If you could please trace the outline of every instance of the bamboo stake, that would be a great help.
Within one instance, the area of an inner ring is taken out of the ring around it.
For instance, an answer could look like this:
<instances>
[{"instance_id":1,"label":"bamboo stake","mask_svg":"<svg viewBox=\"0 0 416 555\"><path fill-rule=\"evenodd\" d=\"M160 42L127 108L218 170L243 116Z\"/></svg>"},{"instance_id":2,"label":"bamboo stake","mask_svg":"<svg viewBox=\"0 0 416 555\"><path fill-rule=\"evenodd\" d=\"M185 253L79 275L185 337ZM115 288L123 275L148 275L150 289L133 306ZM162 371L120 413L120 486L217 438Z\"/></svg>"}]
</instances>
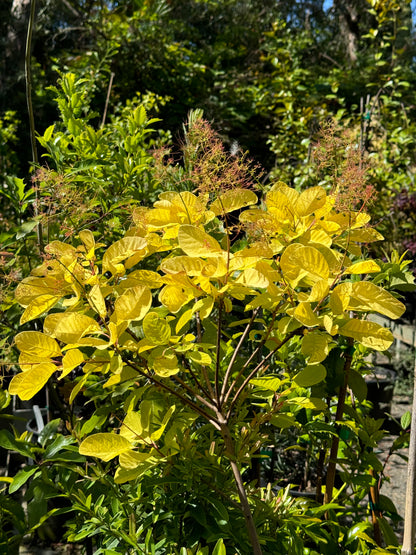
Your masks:
<instances>
[{"instance_id":1,"label":"bamboo stake","mask_svg":"<svg viewBox=\"0 0 416 555\"><path fill-rule=\"evenodd\" d=\"M404 534L402 550L400 555L414 555L416 524L416 404L416 356L415 359L414 378L413 401L412 414L408 460L408 467L406 492L405 511Z\"/></svg>"}]
</instances>

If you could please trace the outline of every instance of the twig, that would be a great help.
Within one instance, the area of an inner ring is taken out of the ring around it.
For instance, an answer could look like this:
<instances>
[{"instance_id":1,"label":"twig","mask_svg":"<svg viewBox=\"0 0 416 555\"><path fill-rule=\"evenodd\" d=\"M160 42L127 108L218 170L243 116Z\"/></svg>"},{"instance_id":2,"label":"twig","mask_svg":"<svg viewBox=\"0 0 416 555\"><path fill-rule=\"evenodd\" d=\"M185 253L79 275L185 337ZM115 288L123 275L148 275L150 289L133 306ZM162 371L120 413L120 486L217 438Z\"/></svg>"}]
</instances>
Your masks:
<instances>
[{"instance_id":1,"label":"twig","mask_svg":"<svg viewBox=\"0 0 416 555\"><path fill-rule=\"evenodd\" d=\"M36 8L36 0L31 0L30 11L26 41L25 60L26 97L28 110L31 146L32 152L32 160L35 165L38 165L38 156L36 142L36 136L32 98L32 85L31 62L31 51L33 31ZM43 254L43 243L42 224L40 220L37 223L37 237L39 254ZM34 210L35 218L39 216L40 193L38 188L35 188L35 197Z\"/></svg>"},{"instance_id":2,"label":"twig","mask_svg":"<svg viewBox=\"0 0 416 555\"><path fill-rule=\"evenodd\" d=\"M115 74L114 72L111 72L110 79L107 92L104 111L102 119L101 126L99 127L103 128L104 126L107 114L110 96L112 87L113 81Z\"/></svg>"}]
</instances>

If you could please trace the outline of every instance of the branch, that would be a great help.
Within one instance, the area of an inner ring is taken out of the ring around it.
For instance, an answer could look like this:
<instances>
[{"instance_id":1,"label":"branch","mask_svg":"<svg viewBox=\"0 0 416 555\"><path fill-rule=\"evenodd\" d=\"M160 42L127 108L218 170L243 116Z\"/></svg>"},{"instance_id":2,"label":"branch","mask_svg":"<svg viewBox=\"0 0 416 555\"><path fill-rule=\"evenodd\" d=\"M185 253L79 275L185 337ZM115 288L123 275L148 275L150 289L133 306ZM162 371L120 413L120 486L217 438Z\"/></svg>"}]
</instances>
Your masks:
<instances>
[{"instance_id":1,"label":"branch","mask_svg":"<svg viewBox=\"0 0 416 555\"><path fill-rule=\"evenodd\" d=\"M216 418L210 415L195 403L190 400L182 395L177 391L166 384L160 381L149 373L145 372L142 368L131 361L123 359L126 364L138 372L142 376L150 380L153 384L158 386L167 391L182 401L186 405L192 408L196 412L202 416L209 422L218 430L220 430L220 426Z\"/></svg>"},{"instance_id":2,"label":"branch","mask_svg":"<svg viewBox=\"0 0 416 555\"><path fill-rule=\"evenodd\" d=\"M260 308L256 308L258 309L254 310L252 316L245 329L236 347L232 356L229 364L225 373L221 392L220 403L224 402L224 397L227 383L233 367L236 358L241 348L257 315Z\"/></svg>"},{"instance_id":3,"label":"branch","mask_svg":"<svg viewBox=\"0 0 416 555\"><path fill-rule=\"evenodd\" d=\"M234 396L229 409L227 413L227 418L229 418L233 407L244 389L250 381L255 375L275 353L286 343L292 338L300 333L302 328L300 327L288 334L285 339L281 341L277 347L272 351L271 350L265 358L255 367L245 379Z\"/></svg>"},{"instance_id":4,"label":"branch","mask_svg":"<svg viewBox=\"0 0 416 555\"><path fill-rule=\"evenodd\" d=\"M36 7L36 0L31 0L30 13L27 32L25 54L25 69L26 91L26 97L28 110L31 146L32 152L32 160L35 165L38 165L38 158L36 142L36 136L32 98L32 86L31 63L31 53L32 39ZM37 223L37 237L39 254L42 254L43 249L42 224L40 220ZM34 211L35 217L38 217L39 213L40 194L38 188L35 188L35 196Z\"/></svg>"}]
</instances>

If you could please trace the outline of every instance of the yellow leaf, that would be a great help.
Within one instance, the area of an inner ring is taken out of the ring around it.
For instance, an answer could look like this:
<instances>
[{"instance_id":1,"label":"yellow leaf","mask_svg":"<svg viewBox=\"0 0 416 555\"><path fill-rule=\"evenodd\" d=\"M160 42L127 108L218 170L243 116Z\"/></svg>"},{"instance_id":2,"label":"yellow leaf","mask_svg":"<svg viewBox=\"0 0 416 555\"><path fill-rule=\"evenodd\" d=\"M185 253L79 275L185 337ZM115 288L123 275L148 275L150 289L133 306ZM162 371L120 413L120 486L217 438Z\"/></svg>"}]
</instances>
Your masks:
<instances>
[{"instance_id":1,"label":"yellow leaf","mask_svg":"<svg viewBox=\"0 0 416 555\"><path fill-rule=\"evenodd\" d=\"M307 300L310 302L319 302L323 300L327 296L329 292L329 286L327 280L319 280L313 284L311 289L310 294Z\"/></svg>"},{"instance_id":2,"label":"yellow leaf","mask_svg":"<svg viewBox=\"0 0 416 555\"><path fill-rule=\"evenodd\" d=\"M352 283L351 292L351 297L349 307L351 310L365 311L369 310L377 312L391 319L396 319L402 316L406 308L404 304L394 297L387 291L380 287L370 282L364 281L361 281Z\"/></svg>"},{"instance_id":3,"label":"yellow leaf","mask_svg":"<svg viewBox=\"0 0 416 555\"><path fill-rule=\"evenodd\" d=\"M247 189L239 188L231 189L218 196L211 205L210 208L216 216L240 209L247 206L257 204L257 196L254 192Z\"/></svg>"},{"instance_id":4,"label":"yellow leaf","mask_svg":"<svg viewBox=\"0 0 416 555\"><path fill-rule=\"evenodd\" d=\"M171 335L171 330L170 326L165 319L161 318L154 312L149 312L145 317L143 321L143 329L146 339L150 340L154 345L163 345L169 343Z\"/></svg>"},{"instance_id":5,"label":"yellow leaf","mask_svg":"<svg viewBox=\"0 0 416 555\"><path fill-rule=\"evenodd\" d=\"M160 266L162 271L168 274L176 274L182 272L189 276L197 276L201 275L203 267L206 263L205 261L199 258L195 258L188 256L176 256L171 258L167 258L163 260Z\"/></svg>"},{"instance_id":6,"label":"yellow leaf","mask_svg":"<svg viewBox=\"0 0 416 555\"><path fill-rule=\"evenodd\" d=\"M197 364L203 365L207 365L211 364L212 360L209 354L205 353L201 351L190 351L189 353L188 351L188 356L191 360Z\"/></svg>"},{"instance_id":7,"label":"yellow leaf","mask_svg":"<svg viewBox=\"0 0 416 555\"><path fill-rule=\"evenodd\" d=\"M380 271L380 267L375 261L371 260L365 261L360 261L353 264L344 270L343 274L359 274L372 273Z\"/></svg>"},{"instance_id":8,"label":"yellow leaf","mask_svg":"<svg viewBox=\"0 0 416 555\"><path fill-rule=\"evenodd\" d=\"M80 444L79 449L80 454L88 456L96 457L106 462L123 453L131 449L131 444L125 437L111 433L99 433L88 437Z\"/></svg>"},{"instance_id":9,"label":"yellow leaf","mask_svg":"<svg viewBox=\"0 0 416 555\"><path fill-rule=\"evenodd\" d=\"M363 243L368 243L383 240L384 238L379 232L372 228L365 228L363 229L352 230L349 235L349 240L351 241Z\"/></svg>"},{"instance_id":10,"label":"yellow leaf","mask_svg":"<svg viewBox=\"0 0 416 555\"><path fill-rule=\"evenodd\" d=\"M61 299L62 295L56 295L44 294L46 295L41 295L34 298L27 307L21 317L20 322L21 325L39 316L48 310L52 307Z\"/></svg>"},{"instance_id":11,"label":"yellow leaf","mask_svg":"<svg viewBox=\"0 0 416 555\"><path fill-rule=\"evenodd\" d=\"M178 312L181 308L194 298L191 292L179 286L170 285L166 285L160 292L158 297L160 302L169 309L170 312L174 313Z\"/></svg>"},{"instance_id":12,"label":"yellow leaf","mask_svg":"<svg viewBox=\"0 0 416 555\"><path fill-rule=\"evenodd\" d=\"M40 363L47 362L51 362L51 357L47 356L41 356L30 353L22 352L19 356L19 364L21 371L25 372L25 371L30 370L35 366Z\"/></svg>"},{"instance_id":13,"label":"yellow leaf","mask_svg":"<svg viewBox=\"0 0 416 555\"><path fill-rule=\"evenodd\" d=\"M313 311L309 302L300 302L296 307L292 315L302 324L308 327L312 327L318 325L319 325L319 320L316 315Z\"/></svg>"},{"instance_id":14,"label":"yellow leaf","mask_svg":"<svg viewBox=\"0 0 416 555\"><path fill-rule=\"evenodd\" d=\"M365 346L378 351L385 351L390 347L394 339L391 331L383 327L376 323L363 320L351 319L345 324L339 327L339 333L344 336L353 338Z\"/></svg>"},{"instance_id":15,"label":"yellow leaf","mask_svg":"<svg viewBox=\"0 0 416 555\"><path fill-rule=\"evenodd\" d=\"M193 309L188 309L181 315L176 324L175 330L177 334L181 331L184 326L190 321L194 313Z\"/></svg>"},{"instance_id":16,"label":"yellow leaf","mask_svg":"<svg viewBox=\"0 0 416 555\"><path fill-rule=\"evenodd\" d=\"M142 320L150 309L152 302L152 295L149 288L142 286L138 286L127 290L116 300L114 310L117 322L137 320Z\"/></svg>"},{"instance_id":17,"label":"yellow leaf","mask_svg":"<svg viewBox=\"0 0 416 555\"><path fill-rule=\"evenodd\" d=\"M250 268L243 271L234 283L239 283L243 284L248 287L267 288L269 284L269 281L266 276L255 268Z\"/></svg>"},{"instance_id":18,"label":"yellow leaf","mask_svg":"<svg viewBox=\"0 0 416 555\"><path fill-rule=\"evenodd\" d=\"M145 238L134 236L128 236L117 241L108 248L104 254L103 259L103 273L110 270L113 274L119 272L118 263L133 255L138 251L142 251L145 252L147 242Z\"/></svg>"},{"instance_id":19,"label":"yellow leaf","mask_svg":"<svg viewBox=\"0 0 416 555\"><path fill-rule=\"evenodd\" d=\"M286 248L281 257L280 264L284 277L292 286L296 286L299 281L306 277L313 282L329 278L329 266L324 256L320 251L313 247L300 245L301 244L293 243Z\"/></svg>"},{"instance_id":20,"label":"yellow leaf","mask_svg":"<svg viewBox=\"0 0 416 555\"><path fill-rule=\"evenodd\" d=\"M309 364L313 364L321 362L326 358L329 352L329 344L332 340L331 336L321 332L313 331L308 333L303 337L301 349L303 354L307 357L309 357L308 362Z\"/></svg>"},{"instance_id":21,"label":"yellow leaf","mask_svg":"<svg viewBox=\"0 0 416 555\"><path fill-rule=\"evenodd\" d=\"M32 369L18 374L13 377L9 385L9 393L12 395L17 395L22 400L29 400L44 387L48 380L57 369L56 365L52 363L40 363L32 368ZM23 332L27 334L31 332Z\"/></svg>"},{"instance_id":22,"label":"yellow leaf","mask_svg":"<svg viewBox=\"0 0 416 555\"><path fill-rule=\"evenodd\" d=\"M295 205L295 209L298 216L303 217L307 216L313 213L317 210L325 206L326 202L326 193L324 189L319 186L315 186L307 189L302 192L297 199Z\"/></svg>"},{"instance_id":23,"label":"yellow leaf","mask_svg":"<svg viewBox=\"0 0 416 555\"><path fill-rule=\"evenodd\" d=\"M209 296L202 299L199 299L194 305L192 311L194 313L198 311L200 319L202 320L206 319L210 315L214 305L214 301L212 297Z\"/></svg>"},{"instance_id":24,"label":"yellow leaf","mask_svg":"<svg viewBox=\"0 0 416 555\"><path fill-rule=\"evenodd\" d=\"M350 301L351 294L352 290L352 283L348 282L344 282L335 287L331 293L329 303L332 310L335 315L340 315L344 313L348 308Z\"/></svg>"},{"instance_id":25,"label":"yellow leaf","mask_svg":"<svg viewBox=\"0 0 416 555\"><path fill-rule=\"evenodd\" d=\"M90 260L95 257L94 256L95 252L95 240L93 234L90 230L83 230L79 233L79 237L85 247L86 251L86 260Z\"/></svg>"},{"instance_id":26,"label":"yellow leaf","mask_svg":"<svg viewBox=\"0 0 416 555\"><path fill-rule=\"evenodd\" d=\"M120 285L123 286L127 280L131 280L134 282L130 285L125 287L139 286L138 285L149 287L151 289L159 287L162 285L162 279L160 275L156 272L148 270L135 270L127 275L126 279L122 281Z\"/></svg>"},{"instance_id":27,"label":"yellow leaf","mask_svg":"<svg viewBox=\"0 0 416 555\"><path fill-rule=\"evenodd\" d=\"M104 319L107 315L107 310L104 298L100 287L97 282L91 289L88 295L87 294L87 299L90 305L96 313L97 312Z\"/></svg>"},{"instance_id":28,"label":"yellow leaf","mask_svg":"<svg viewBox=\"0 0 416 555\"><path fill-rule=\"evenodd\" d=\"M24 331L15 336L15 343L18 349L22 352L32 354L36 356L47 357L54 357L62 355L61 350L57 342L49 336L37 331Z\"/></svg>"},{"instance_id":29,"label":"yellow leaf","mask_svg":"<svg viewBox=\"0 0 416 555\"><path fill-rule=\"evenodd\" d=\"M136 469L139 465L148 460L152 459L155 463L160 461L152 455L151 452L139 452L131 450L132 451L127 451L121 454L119 460L120 466L124 469L131 470Z\"/></svg>"},{"instance_id":30,"label":"yellow leaf","mask_svg":"<svg viewBox=\"0 0 416 555\"><path fill-rule=\"evenodd\" d=\"M177 374L180 370L178 365L178 361L176 355L172 354L168 354L156 357L153 360L152 366L156 374L161 377L168 377L172 375Z\"/></svg>"},{"instance_id":31,"label":"yellow leaf","mask_svg":"<svg viewBox=\"0 0 416 555\"><path fill-rule=\"evenodd\" d=\"M63 342L67 344L78 343L83 336L87 334L101 331L99 324L92 318L83 314L72 312L66 312L64 313L56 313L48 315L45 319L44 324L44 328L45 332Z\"/></svg>"},{"instance_id":32,"label":"yellow leaf","mask_svg":"<svg viewBox=\"0 0 416 555\"><path fill-rule=\"evenodd\" d=\"M65 243L56 240L46 245L45 250L48 254L51 254L57 257L68 256L71 258L76 258L77 255L76 250L71 244Z\"/></svg>"},{"instance_id":33,"label":"yellow leaf","mask_svg":"<svg viewBox=\"0 0 416 555\"><path fill-rule=\"evenodd\" d=\"M127 366L123 366L119 372L112 375L110 377L103 385L103 387L108 387L112 386L117 385L126 381L135 380L139 377L139 373L133 369Z\"/></svg>"},{"instance_id":34,"label":"yellow leaf","mask_svg":"<svg viewBox=\"0 0 416 555\"><path fill-rule=\"evenodd\" d=\"M178 240L179 246L188 256L205 258L212 257L217 257L222 251L221 247L217 241L203 230L197 227L189 225L183 225L179 228L178 235Z\"/></svg>"},{"instance_id":35,"label":"yellow leaf","mask_svg":"<svg viewBox=\"0 0 416 555\"><path fill-rule=\"evenodd\" d=\"M84 362L84 356L82 352L78 349L71 349L65 354L62 360L62 372L58 379L61 379L67 375L73 370Z\"/></svg>"}]
</instances>

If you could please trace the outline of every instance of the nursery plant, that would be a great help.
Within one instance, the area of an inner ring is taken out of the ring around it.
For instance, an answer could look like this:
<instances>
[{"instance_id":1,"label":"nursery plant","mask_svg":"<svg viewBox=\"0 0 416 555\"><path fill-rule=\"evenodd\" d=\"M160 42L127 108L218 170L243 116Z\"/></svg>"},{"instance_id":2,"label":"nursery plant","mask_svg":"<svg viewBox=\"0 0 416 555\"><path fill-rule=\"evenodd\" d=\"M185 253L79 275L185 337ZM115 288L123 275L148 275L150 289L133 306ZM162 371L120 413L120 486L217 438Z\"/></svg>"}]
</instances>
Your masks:
<instances>
[{"instance_id":1,"label":"nursery plant","mask_svg":"<svg viewBox=\"0 0 416 555\"><path fill-rule=\"evenodd\" d=\"M94 229L83 229L66 242L55 240L46 245L44 261L19 283L15 295L24 310L19 325L37 322L37 328L16 334L20 370L10 382L9 393L27 401L47 386L56 392L66 407L65 426L54 443L53 456L68 445L80 446L61 462L72 477L68 479L68 496L75 511L93 511L80 537L84 538L111 533L110 511L103 506L107 483L116 491L110 510L125 515L109 552L179 553L184 543L191 553L226 553L304 553L310 548L320 553L369 553L398 542L381 510L372 510L373 522L366 522L362 507L346 508L341 491L334 486L336 465L341 456L345 478L360 491L360 500L375 489L379 467L367 451L378 443L380 422L368 430L369 420L361 414L363 382L359 369L364 352L388 350L394 339L390 331L366 318L374 311L394 319L402 315L405 307L383 284L380 265L367 256L365 245L384 238L371 225L366 207L372 192L364 180L348 181L340 174L329 192L316 185L301 192L276 181L264 196L254 185L247 163L229 155L200 118L193 126L200 143L189 144L184 168L164 168L179 177L182 190L164 191L152 206L138 206L131 212L132 225L122 237L107 244ZM324 432L325 440L320 443L320 462L327 469L317 504L307 505L290 500L289 490L277 491L251 479L247 471L267 444L274 441L274 432L298 425L306 415L312 436ZM148 544L162 518L180 519L182 535L164 544ZM179 510L163 514L158 503L174 486L183 492L183 482L188 485ZM358 460L348 454L344 431L348 428L366 455ZM17 476L10 487L16 490L37 472ZM213 510L210 518L195 514L208 500ZM230 520L244 519L246 533L237 533ZM82 477L90 497L77 488L74 473ZM50 478L54 488L64 494L65 484ZM188 525L197 519L199 536ZM368 477L359 481L353 466ZM142 523L155 518L153 531ZM146 528L147 545L140 537ZM71 540L82 539L72 530ZM60 471L51 465L52 477Z\"/></svg>"}]
</instances>

